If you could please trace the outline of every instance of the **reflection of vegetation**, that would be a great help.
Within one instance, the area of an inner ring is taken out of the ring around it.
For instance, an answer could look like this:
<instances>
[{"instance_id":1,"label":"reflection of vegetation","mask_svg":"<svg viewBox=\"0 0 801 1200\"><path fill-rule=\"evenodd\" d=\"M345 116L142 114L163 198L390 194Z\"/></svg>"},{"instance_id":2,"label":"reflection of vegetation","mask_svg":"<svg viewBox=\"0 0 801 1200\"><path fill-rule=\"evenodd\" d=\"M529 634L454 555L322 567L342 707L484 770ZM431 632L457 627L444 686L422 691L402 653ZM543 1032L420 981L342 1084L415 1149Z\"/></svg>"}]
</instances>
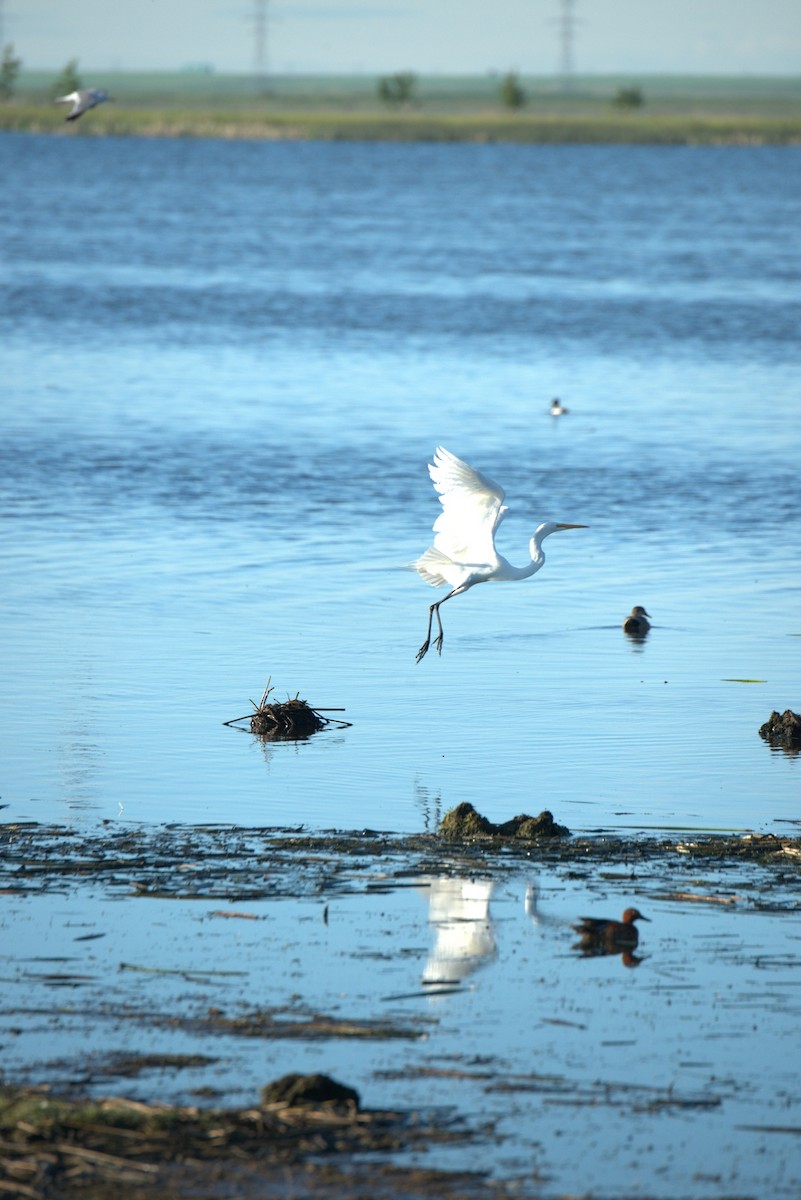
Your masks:
<instances>
[{"instance_id":1,"label":"reflection of vegetation","mask_svg":"<svg viewBox=\"0 0 801 1200\"><path fill-rule=\"evenodd\" d=\"M416 84L416 75L411 72L400 72L389 76L384 76L379 79L377 90L378 95L382 102L388 105L398 107L409 104L413 101Z\"/></svg>"},{"instance_id":2,"label":"reflection of vegetation","mask_svg":"<svg viewBox=\"0 0 801 1200\"><path fill-rule=\"evenodd\" d=\"M4 47L0 64L0 100L6 101L12 99L16 79L22 61L14 56L14 46L8 42Z\"/></svg>"},{"instance_id":3,"label":"reflection of vegetation","mask_svg":"<svg viewBox=\"0 0 801 1200\"><path fill-rule=\"evenodd\" d=\"M631 109L643 107L644 101L644 96L640 87L636 86L625 86L619 88L615 94L612 102L615 107L625 109Z\"/></svg>"},{"instance_id":4,"label":"reflection of vegetation","mask_svg":"<svg viewBox=\"0 0 801 1200\"><path fill-rule=\"evenodd\" d=\"M502 80L499 91L499 95L502 105L507 108L515 110L522 108L526 101L526 94L520 82L517 72L510 70Z\"/></svg>"},{"instance_id":5,"label":"reflection of vegetation","mask_svg":"<svg viewBox=\"0 0 801 1200\"><path fill-rule=\"evenodd\" d=\"M78 59L71 59L67 63L58 79L51 85L50 92L51 97L55 98L69 94L80 89L82 85L78 72Z\"/></svg>"}]
</instances>

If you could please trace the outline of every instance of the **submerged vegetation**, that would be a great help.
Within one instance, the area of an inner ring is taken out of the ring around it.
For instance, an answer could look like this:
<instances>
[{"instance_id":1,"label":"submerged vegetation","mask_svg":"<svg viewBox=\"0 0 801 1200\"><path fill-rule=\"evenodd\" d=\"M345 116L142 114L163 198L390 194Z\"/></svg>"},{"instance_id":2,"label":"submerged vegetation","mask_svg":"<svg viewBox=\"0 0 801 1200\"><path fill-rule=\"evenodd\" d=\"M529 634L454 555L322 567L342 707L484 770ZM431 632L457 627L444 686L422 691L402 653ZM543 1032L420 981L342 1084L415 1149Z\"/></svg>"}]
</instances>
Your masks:
<instances>
[{"instance_id":1,"label":"submerged vegetation","mask_svg":"<svg viewBox=\"0 0 801 1200\"><path fill-rule=\"evenodd\" d=\"M15 81L13 100L0 106L0 130L87 135L398 141L499 141L529 143L780 144L801 143L801 79L648 77L646 107L644 86L618 77L578 77L569 93L554 78L490 74L472 77L420 77L409 71L377 79L373 76L274 76L266 96L250 77L184 73L142 74L111 72L81 72L88 83L110 89L117 103L69 127L52 101L54 81L50 74L21 71Z\"/></svg>"}]
</instances>

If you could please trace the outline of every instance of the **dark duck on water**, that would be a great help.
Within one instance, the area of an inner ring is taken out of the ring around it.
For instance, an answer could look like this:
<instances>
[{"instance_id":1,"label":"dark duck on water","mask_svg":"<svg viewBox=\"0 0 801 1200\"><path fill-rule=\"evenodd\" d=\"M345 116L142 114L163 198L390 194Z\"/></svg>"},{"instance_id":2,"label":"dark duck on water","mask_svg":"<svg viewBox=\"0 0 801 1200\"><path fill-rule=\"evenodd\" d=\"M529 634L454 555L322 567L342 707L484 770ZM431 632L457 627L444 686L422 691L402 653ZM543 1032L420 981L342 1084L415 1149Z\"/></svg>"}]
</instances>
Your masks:
<instances>
[{"instance_id":1,"label":"dark duck on water","mask_svg":"<svg viewBox=\"0 0 801 1200\"><path fill-rule=\"evenodd\" d=\"M582 949L605 953L615 953L637 948L639 937L635 922L639 920L650 921L635 908L631 907L625 910L620 921L606 918L583 917L573 928L580 936Z\"/></svg>"}]
</instances>

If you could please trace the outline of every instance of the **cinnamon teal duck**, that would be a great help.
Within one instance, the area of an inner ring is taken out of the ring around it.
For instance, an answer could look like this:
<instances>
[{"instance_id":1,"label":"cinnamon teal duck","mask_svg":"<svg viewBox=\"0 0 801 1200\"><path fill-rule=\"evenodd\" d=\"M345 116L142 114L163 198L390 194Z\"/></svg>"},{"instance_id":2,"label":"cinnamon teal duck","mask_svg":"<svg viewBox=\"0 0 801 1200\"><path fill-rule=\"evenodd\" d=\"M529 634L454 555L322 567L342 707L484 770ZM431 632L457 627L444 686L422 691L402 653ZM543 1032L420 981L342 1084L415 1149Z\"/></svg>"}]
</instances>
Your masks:
<instances>
[{"instance_id":1,"label":"cinnamon teal duck","mask_svg":"<svg viewBox=\"0 0 801 1200\"><path fill-rule=\"evenodd\" d=\"M631 907L625 910L620 921L606 918L582 917L579 923L572 927L581 937L580 948L606 953L615 953L637 948L639 937L635 922L639 920L650 921L635 908Z\"/></svg>"}]
</instances>

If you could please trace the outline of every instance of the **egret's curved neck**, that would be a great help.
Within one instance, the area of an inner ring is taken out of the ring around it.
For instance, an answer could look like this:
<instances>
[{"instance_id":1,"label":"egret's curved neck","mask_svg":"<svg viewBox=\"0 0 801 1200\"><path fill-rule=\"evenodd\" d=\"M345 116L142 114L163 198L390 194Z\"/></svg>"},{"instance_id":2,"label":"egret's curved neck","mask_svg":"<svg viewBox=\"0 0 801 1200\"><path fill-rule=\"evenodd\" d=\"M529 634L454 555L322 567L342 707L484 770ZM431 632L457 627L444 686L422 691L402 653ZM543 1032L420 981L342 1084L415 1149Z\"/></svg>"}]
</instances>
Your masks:
<instances>
[{"instance_id":1,"label":"egret's curved neck","mask_svg":"<svg viewBox=\"0 0 801 1200\"><path fill-rule=\"evenodd\" d=\"M521 580L530 577L540 569L545 561L545 557L542 548L542 541L552 530L545 525L538 527L530 541L530 562L523 566L516 567L501 556L499 556L501 567L492 577L497 579L514 580Z\"/></svg>"},{"instance_id":2,"label":"egret's curved neck","mask_svg":"<svg viewBox=\"0 0 801 1200\"><path fill-rule=\"evenodd\" d=\"M526 565L519 567L514 566L504 560L504 567L503 578L514 580L521 580L529 577L539 570L545 560L541 547L541 538L538 531L530 541L530 549L531 561Z\"/></svg>"},{"instance_id":3,"label":"egret's curved neck","mask_svg":"<svg viewBox=\"0 0 801 1200\"><path fill-rule=\"evenodd\" d=\"M530 540L530 548L531 562L526 570L526 575L531 575L541 568L545 560L544 553L542 549L542 543L548 532L545 526L540 526L535 532L533 536Z\"/></svg>"}]
</instances>

